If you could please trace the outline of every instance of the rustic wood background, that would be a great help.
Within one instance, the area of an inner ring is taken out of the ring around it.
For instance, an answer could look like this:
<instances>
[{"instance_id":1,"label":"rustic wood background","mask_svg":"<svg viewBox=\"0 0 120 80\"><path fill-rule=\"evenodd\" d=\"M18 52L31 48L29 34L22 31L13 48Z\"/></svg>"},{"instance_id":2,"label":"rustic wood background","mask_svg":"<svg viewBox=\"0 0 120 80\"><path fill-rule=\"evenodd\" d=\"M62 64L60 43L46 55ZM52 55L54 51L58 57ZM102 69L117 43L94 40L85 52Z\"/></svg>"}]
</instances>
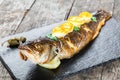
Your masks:
<instances>
[{"instance_id":1,"label":"rustic wood background","mask_svg":"<svg viewBox=\"0 0 120 80\"><path fill-rule=\"evenodd\" d=\"M66 19L70 16L73 15L77 15L82 11L95 11L101 9L103 9L109 11L118 22L120 22L120 7L119 9L120 4L120 0L0 0L0 38L2 38L6 36L22 32L27 31L34 28L39 27L40 27L61 21ZM64 79L65 80L120 80L120 60L115 60L117 61L110 62L106 64L93 68L92 68L81 73L81 71L79 74L73 75ZM0 61L0 80L12 80L12 79L7 71L1 63Z\"/></svg>"}]
</instances>

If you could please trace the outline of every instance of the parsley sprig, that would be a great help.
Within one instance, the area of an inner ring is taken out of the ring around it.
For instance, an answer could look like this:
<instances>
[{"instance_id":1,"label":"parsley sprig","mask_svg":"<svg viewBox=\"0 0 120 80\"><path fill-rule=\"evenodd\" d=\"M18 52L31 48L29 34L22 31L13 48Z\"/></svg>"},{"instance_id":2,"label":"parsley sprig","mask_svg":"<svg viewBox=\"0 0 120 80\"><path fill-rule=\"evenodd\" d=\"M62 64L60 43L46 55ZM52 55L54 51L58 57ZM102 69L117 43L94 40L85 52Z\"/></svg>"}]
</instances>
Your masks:
<instances>
[{"instance_id":1,"label":"parsley sprig","mask_svg":"<svg viewBox=\"0 0 120 80\"><path fill-rule=\"evenodd\" d=\"M81 29L76 26L74 26L73 30L77 32Z\"/></svg>"},{"instance_id":2,"label":"parsley sprig","mask_svg":"<svg viewBox=\"0 0 120 80\"><path fill-rule=\"evenodd\" d=\"M49 34L45 37L51 38L49 39L56 41L57 39L57 37L53 36L51 35L53 34Z\"/></svg>"},{"instance_id":3,"label":"parsley sprig","mask_svg":"<svg viewBox=\"0 0 120 80\"><path fill-rule=\"evenodd\" d=\"M95 18L94 15L91 19L92 21L97 22L96 16Z\"/></svg>"}]
</instances>

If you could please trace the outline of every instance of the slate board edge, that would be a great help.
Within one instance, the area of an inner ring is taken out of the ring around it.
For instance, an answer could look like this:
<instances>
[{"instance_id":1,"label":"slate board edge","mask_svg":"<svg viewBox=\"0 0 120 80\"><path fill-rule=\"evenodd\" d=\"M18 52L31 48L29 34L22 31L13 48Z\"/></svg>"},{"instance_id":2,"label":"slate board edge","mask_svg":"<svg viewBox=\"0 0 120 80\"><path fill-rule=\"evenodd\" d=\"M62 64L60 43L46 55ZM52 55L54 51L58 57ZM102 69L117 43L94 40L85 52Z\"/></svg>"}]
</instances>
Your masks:
<instances>
[{"instance_id":1,"label":"slate board edge","mask_svg":"<svg viewBox=\"0 0 120 80\"><path fill-rule=\"evenodd\" d=\"M10 75L13 80L18 80L12 72L11 70L4 61L1 56L0 54L0 61L1 61L3 65L6 69Z\"/></svg>"}]
</instances>

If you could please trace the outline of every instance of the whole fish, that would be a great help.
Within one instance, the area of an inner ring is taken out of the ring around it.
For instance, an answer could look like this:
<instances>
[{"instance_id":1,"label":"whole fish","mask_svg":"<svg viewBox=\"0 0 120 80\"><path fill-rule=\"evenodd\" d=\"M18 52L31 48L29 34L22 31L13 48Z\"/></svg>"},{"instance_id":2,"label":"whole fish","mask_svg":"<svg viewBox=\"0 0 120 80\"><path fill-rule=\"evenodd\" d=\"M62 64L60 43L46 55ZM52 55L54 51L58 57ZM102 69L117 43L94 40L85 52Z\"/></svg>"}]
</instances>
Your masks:
<instances>
[{"instance_id":1,"label":"whole fish","mask_svg":"<svg viewBox=\"0 0 120 80\"><path fill-rule=\"evenodd\" d=\"M71 58L71 57L77 53L82 49L89 43L97 37L102 27L105 23L105 21L106 21L111 18L111 15L107 12L103 10L100 10L96 12L97 13L93 15L96 19L96 21L92 21L91 19L91 21L80 26L80 30L76 31L73 31L64 36L65 37L57 38L59 39L55 41L45 37L46 38L41 38L34 41L32 41L28 43L23 44L19 46L20 54L20 55L23 60L27 60L28 59L37 64L39 64L44 67L46 68L53 69L57 68L60 64L60 60L65 59Z\"/></svg>"}]
</instances>

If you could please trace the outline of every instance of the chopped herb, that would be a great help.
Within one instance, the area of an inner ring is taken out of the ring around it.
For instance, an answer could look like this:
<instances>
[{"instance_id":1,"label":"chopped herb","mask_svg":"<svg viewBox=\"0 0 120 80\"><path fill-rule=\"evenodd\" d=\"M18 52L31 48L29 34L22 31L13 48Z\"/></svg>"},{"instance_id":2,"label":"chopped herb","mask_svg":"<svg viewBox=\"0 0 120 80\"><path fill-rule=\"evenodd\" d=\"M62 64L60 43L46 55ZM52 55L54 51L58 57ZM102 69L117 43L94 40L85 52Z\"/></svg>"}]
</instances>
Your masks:
<instances>
[{"instance_id":1,"label":"chopped herb","mask_svg":"<svg viewBox=\"0 0 120 80\"><path fill-rule=\"evenodd\" d=\"M95 18L94 15L91 19L92 21L97 22L96 16Z\"/></svg>"},{"instance_id":2,"label":"chopped herb","mask_svg":"<svg viewBox=\"0 0 120 80\"><path fill-rule=\"evenodd\" d=\"M77 32L78 31L81 29L76 26L74 26L73 30Z\"/></svg>"},{"instance_id":3,"label":"chopped herb","mask_svg":"<svg viewBox=\"0 0 120 80\"><path fill-rule=\"evenodd\" d=\"M26 42L26 38L24 37L20 37L20 40L18 40L22 42L22 43Z\"/></svg>"},{"instance_id":4,"label":"chopped herb","mask_svg":"<svg viewBox=\"0 0 120 80\"><path fill-rule=\"evenodd\" d=\"M26 42L26 38L25 37L21 37L17 38L16 37L12 39L9 39L6 41L2 43L2 47L3 46L11 48L18 48L18 46L22 43Z\"/></svg>"},{"instance_id":5,"label":"chopped herb","mask_svg":"<svg viewBox=\"0 0 120 80\"><path fill-rule=\"evenodd\" d=\"M10 39L7 41L9 44L9 46L7 47L13 48L17 48L20 44L19 39Z\"/></svg>"},{"instance_id":6,"label":"chopped herb","mask_svg":"<svg viewBox=\"0 0 120 80\"><path fill-rule=\"evenodd\" d=\"M45 37L51 38L49 39L56 41L57 39L58 38L51 35L53 34L49 34Z\"/></svg>"}]
</instances>

